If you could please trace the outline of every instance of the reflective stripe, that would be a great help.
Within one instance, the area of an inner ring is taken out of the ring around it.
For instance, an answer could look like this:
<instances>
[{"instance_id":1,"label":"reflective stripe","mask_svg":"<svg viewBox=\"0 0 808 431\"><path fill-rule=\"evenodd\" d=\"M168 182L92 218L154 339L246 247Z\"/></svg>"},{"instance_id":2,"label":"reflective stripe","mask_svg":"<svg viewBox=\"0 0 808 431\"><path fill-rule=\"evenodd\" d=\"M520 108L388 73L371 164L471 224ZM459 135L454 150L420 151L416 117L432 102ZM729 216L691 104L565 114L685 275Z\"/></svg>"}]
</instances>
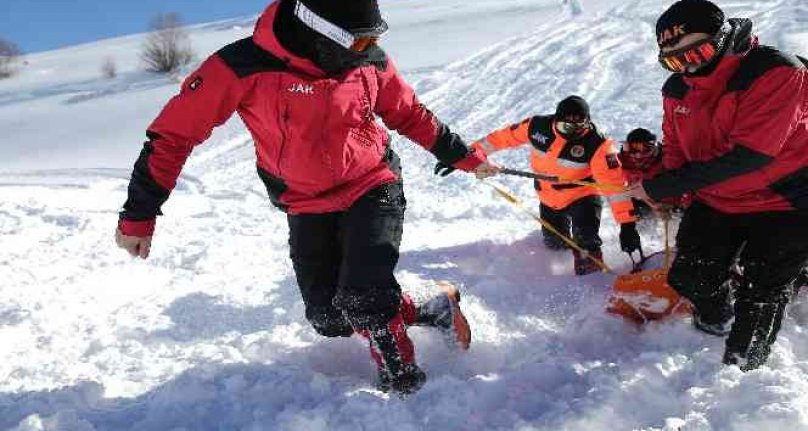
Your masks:
<instances>
[{"instance_id":1,"label":"reflective stripe","mask_svg":"<svg viewBox=\"0 0 808 431\"><path fill-rule=\"evenodd\" d=\"M301 2L299 0L296 4L294 13L296 17L308 27L347 49L350 49L356 39L350 32L334 24L312 11Z\"/></svg>"},{"instance_id":2,"label":"reflective stripe","mask_svg":"<svg viewBox=\"0 0 808 431\"><path fill-rule=\"evenodd\" d=\"M607 195L605 196L607 200L610 204L621 202L629 201L631 200L631 196L626 193L618 193L620 194L611 195Z\"/></svg>"},{"instance_id":3,"label":"reflective stripe","mask_svg":"<svg viewBox=\"0 0 808 431\"><path fill-rule=\"evenodd\" d=\"M561 166L566 168L577 169L582 169L587 168L589 167L589 163L576 162L570 160L564 159L559 158L558 160L557 158L557 164Z\"/></svg>"},{"instance_id":4,"label":"reflective stripe","mask_svg":"<svg viewBox=\"0 0 808 431\"><path fill-rule=\"evenodd\" d=\"M489 154L494 152L497 151L497 148L485 138L482 139L478 141L480 144L485 153Z\"/></svg>"}]
</instances>

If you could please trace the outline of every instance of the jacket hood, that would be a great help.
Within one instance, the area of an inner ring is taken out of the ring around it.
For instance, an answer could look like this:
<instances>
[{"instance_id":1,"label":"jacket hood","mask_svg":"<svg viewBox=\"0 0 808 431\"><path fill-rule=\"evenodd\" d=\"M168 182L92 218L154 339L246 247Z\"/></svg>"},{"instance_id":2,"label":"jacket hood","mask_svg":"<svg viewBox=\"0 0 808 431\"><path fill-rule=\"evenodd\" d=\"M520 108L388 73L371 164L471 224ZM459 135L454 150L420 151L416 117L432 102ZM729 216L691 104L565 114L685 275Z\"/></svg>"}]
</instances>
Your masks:
<instances>
[{"instance_id":1,"label":"jacket hood","mask_svg":"<svg viewBox=\"0 0 808 431\"><path fill-rule=\"evenodd\" d=\"M282 45L275 31L275 21L280 9L281 0L277 0L269 5L258 20L254 29L253 38L256 44L262 48L285 62L293 69L315 77L323 77L327 74L311 60L294 53Z\"/></svg>"}]
</instances>

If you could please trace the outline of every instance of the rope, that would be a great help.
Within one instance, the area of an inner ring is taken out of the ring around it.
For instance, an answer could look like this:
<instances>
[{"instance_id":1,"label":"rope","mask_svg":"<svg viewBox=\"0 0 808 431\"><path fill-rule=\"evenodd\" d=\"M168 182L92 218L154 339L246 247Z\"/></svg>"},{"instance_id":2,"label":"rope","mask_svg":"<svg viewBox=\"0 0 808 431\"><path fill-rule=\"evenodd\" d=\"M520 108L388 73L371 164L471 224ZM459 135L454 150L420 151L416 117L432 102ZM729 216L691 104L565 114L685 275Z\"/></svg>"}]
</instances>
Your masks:
<instances>
[{"instance_id":1,"label":"rope","mask_svg":"<svg viewBox=\"0 0 808 431\"><path fill-rule=\"evenodd\" d=\"M623 192L628 191L626 187L618 185L608 184L586 181L564 179L556 176L552 176L530 172L507 168L503 168L498 172L502 174L522 177L551 182L559 184L567 184L591 187L602 191L615 192Z\"/></svg>"},{"instance_id":2,"label":"rope","mask_svg":"<svg viewBox=\"0 0 808 431\"><path fill-rule=\"evenodd\" d=\"M613 271L601 260L593 256L587 251L581 247L571 239L557 230L557 229L525 206L523 202L512 193L499 184L483 181L483 183L491 187L501 196L515 207L520 209L524 212L528 214L542 226L546 229L560 238L568 245L593 262L605 272L613 273Z\"/></svg>"}]
</instances>

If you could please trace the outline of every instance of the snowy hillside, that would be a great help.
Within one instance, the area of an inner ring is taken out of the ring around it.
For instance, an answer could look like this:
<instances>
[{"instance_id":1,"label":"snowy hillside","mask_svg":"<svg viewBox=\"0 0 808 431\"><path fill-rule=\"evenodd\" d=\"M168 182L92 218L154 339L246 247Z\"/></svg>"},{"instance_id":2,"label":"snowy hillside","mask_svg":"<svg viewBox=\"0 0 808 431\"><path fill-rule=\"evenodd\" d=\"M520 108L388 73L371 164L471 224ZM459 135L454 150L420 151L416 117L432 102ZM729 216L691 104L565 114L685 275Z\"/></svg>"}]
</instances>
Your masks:
<instances>
[{"instance_id":1,"label":"snowy hillside","mask_svg":"<svg viewBox=\"0 0 808 431\"><path fill-rule=\"evenodd\" d=\"M252 141L238 120L230 121L193 155L158 224L151 258L136 262L114 247L112 234L145 127L176 88L176 82L137 71L138 35L30 56L24 75L0 83L0 429L5 430L581 430L717 431L730 430L808 430L808 310L792 309L767 367L747 374L719 365L724 341L695 331L687 320L650 325L640 330L602 312L614 275L572 276L570 255L543 250L534 221L517 213L472 178L459 173L439 180L430 173L434 161L426 152L401 138L394 144L404 163L408 209L398 277L407 290L425 296L436 279L449 279L463 285L464 305L475 335L468 353L455 357L432 332L412 328L419 362L430 377L424 389L404 401L371 391L375 372L360 339L322 339L306 323L288 256L286 217L272 208L256 175ZM391 35L385 42L423 99L440 117L469 139L532 114L549 112L560 97L576 92L590 99L597 124L620 139L633 127L658 128L661 112L659 90L665 75L656 62L652 25L667 0L588 2L585 15L571 19L556 2L472 0L389 0ZM763 42L808 53L808 6L804 0L726 1L727 12L756 20ZM195 26L192 37L200 56L249 33L252 18ZM625 271L628 260L616 249L616 228L607 209L602 230L608 264ZM99 66L107 56L116 56L121 75L111 82L100 79ZM535 206L530 182L517 179L500 180ZM526 152L517 151L494 158L512 167L527 167ZM660 248L660 235L647 225L644 239L649 248Z\"/></svg>"}]
</instances>

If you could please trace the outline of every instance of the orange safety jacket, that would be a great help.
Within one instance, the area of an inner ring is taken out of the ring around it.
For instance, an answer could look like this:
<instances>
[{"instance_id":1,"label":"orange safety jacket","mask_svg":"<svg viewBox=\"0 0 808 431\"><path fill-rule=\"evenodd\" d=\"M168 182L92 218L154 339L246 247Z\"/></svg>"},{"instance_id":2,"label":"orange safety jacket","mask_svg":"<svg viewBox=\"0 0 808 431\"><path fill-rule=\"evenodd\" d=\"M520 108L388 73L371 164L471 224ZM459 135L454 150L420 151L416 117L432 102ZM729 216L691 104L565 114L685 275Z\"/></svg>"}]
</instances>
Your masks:
<instances>
[{"instance_id":1,"label":"orange safety jacket","mask_svg":"<svg viewBox=\"0 0 808 431\"><path fill-rule=\"evenodd\" d=\"M532 144L531 157L531 167L535 173L556 177L561 180L588 181L617 186L626 186L625 178L613 140L603 136L594 126L583 136L570 140L565 138L554 129L554 115L531 117L521 122L498 130L475 142L472 147L487 154L529 143ZM633 202L624 192L599 190L594 187L571 184L562 184L536 179L535 185L540 201L545 205L556 210L562 210L581 198L593 195L602 195L607 199L617 222L622 224L636 221Z\"/></svg>"}]
</instances>

